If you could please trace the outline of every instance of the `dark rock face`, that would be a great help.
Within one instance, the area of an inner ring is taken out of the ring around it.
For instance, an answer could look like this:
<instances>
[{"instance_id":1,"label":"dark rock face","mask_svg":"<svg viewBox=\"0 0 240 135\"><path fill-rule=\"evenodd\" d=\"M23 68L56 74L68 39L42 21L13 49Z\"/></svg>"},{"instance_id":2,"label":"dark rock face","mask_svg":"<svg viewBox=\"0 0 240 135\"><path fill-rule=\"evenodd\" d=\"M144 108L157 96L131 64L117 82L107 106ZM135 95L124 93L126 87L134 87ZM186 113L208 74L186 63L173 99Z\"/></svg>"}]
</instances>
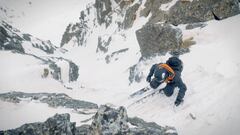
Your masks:
<instances>
[{"instance_id":1,"label":"dark rock face","mask_svg":"<svg viewBox=\"0 0 240 135\"><path fill-rule=\"evenodd\" d=\"M215 16L221 20L235 15L239 14L240 12L239 4L237 0L220 0L220 1L215 4L214 4L212 8L213 8L212 11Z\"/></svg>"},{"instance_id":2,"label":"dark rock face","mask_svg":"<svg viewBox=\"0 0 240 135\"><path fill-rule=\"evenodd\" d=\"M98 44L96 52L101 52L99 51L106 53L108 51L108 47L110 44L112 40L112 37L111 36L107 38L103 39L103 38L99 36L98 39Z\"/></svg>"},{"instance_id":3,"label":"dark rock face","mask_svg":"<svg viewBox=\"0 0 240 135\"><path fill-rule=\"evenodd\" d=\"M18 128L10 130L4 131L0 131L0 134L3 135L75 135L76 129L75 123L70 122L70 115L68 114L57 114L52 117L47 119L45 122L41 123L42 122L27 124L25 124Z\"/></svg>"},{"instance_id":4,"label":"dark rock face","mask_svg":"<svg viewBox=\"0 0 240 135\"><path fill-rule=\"evenodd\" d=\"M79 67L74 63L70 61L69 62L69 82L76 81L78 79L79 75Z\"/></svg>"},{"instance_id":5,"label":"dark rock face","mask_svg":"<svg viewBox=\"0 0 240 135\"><path fill-rule=\"evenodd\" d=\"M136 12L140 6L139 2L138 4L137 2L136 4L131 7L130 7L127 9L123 23L124 30L125 29L127 29L132 27L134 22L136 18Z\"/></svg>"},{"instance_id":6,"label":"dark rock face","mask_svg":"<svg viewBox=\"0 0 240 135\"><path fill-rule=\"evenodd\" d=\"M111 15L108 14L112 11L112 6L111 6L112 4L110 0L96 0L95 3L95 7L97 11L97 20L99 25L103 25L101 24L105 23L107 28L112 21L112 19Z\"/></svg>"},{"instance_id":7,"label":"dark rock face","mask_svg":"<svg viewBox=\"0 0 240 135\"><path fill-rule=\"evenodd\" d=\"M162 11L160 8L161 4L164 4L169 2L172 0L165 0L161 1L157 0L147 0L145 4L144 3L145 8L142 10L140 15L143 16L147 17L151 11L152 15L148 23L166 22L170 23L174 25L191 23L202 22L208 21L214 19L220 20L229 17L233 16L240 13L239 9L238 2L237 0L199 0L187 1L183 1L179 0L174 6L170 8L168 12Z\"/></svg>"},{"instance_id":8,"label":"dark rock face","mask_svg":"<svg viewBox=\"0 0 240 135\"><path fill-rule=\"evenodd\" d=\"M96 114L95 113L94 119L92 123L90 128L91 130L91 134L95 135L98 134L105 134L103 135L112 134L127 134L129 128L127 124L127 113L125 108L123 107L118 108L120 109L114 109L107 106L101 106Z\"/></svg>"},{"instance_id":9,"label":"dark rock face","mask_svg":"<svg viewBox=\"0 0 240 135\"><path fill-rule=\"evenodd\" d=\"M38 100L43 103L47 103L49 106L54 107L64 107L74 109L97 109L98 107L98 105L90 102L78 100L73 99L67 95L62 93L58 94L54 93L32 93L14 92L8 92L10 93L6 93L0 94L0 100L9 102L18 103L22 100L19 98L30 98L30 100Z\"/></svg>"},{"instance_id":10,"label":"dark rock face","mask_svg":"<svg viewBox=\"0 0 240 135\"><path fill-rule=\"evenodd\" d=\"M180 29L174 28L171 25L167 24L151 24L143 26L141 29L140 29L136 31L136 34L138 42L140 46L140 50L143 57L147 57L156 55L157 54L165 54L169 51L174 50L178 50L178 49L182 43L182 33Z\"/></svg>"},{"instance_id":11,"label":"dark rock face","mask_svg":"<svg viewBox=\"0 0 240 135\"><path fill-rule=\"evenodd\" d=\"M14 50L21 53L25 53L23 46L22 48L22 43L23 39L18 35L13 33L13 34L9 35L11 34L7 31L11 31L12 33L12 30L16 32L20 32L18 31L11 26L4 22L2 22L2 26L0 26L0 49L3 50Z\"/></svg>"},{"instance_id":12,"label":"dark rock face","mask_svg":"<svg viewBox=\"0 0 240 135\"><path fill-rule=\"evenodd\" d=\"M53 70L53 72L51 72L52 76L55 80L61 80L61 68L57 66L59 65L55 64L55 62L51 62L49 65L49 68Z\"/></svg>"},{"instance_id":13,"label":"dark rock face","mask_svg":"<svg viewBox=\"0 0 240 135\"><path fill-rule=\"evenodd\" d=\"M217 20L225 19L225 18L233 16L240 13L239 6L237 0L195 0L191 2L178 1L171 9L170 7L170 9L167 21L173 24L174 25L190 23L202 22L214 19L219 19Z\"/></svg>"},{"instance_id":14,"label":"dark rock face","mask_svg":"<svg viewBox=\"0 0 240 135\"><path fill-rule=\"evenodd\" d=\"M76 40L74 41L76 45L80 46L84 45L84 44L86 41L86 37L88 29L86 22L83 20L81 20L81 23L71 24L69 24L64 33L62 37L61 43L61 47L65 44L66 44L71 40L72 40L73 37L76 37Z\"/></svg>"}]
</instances>

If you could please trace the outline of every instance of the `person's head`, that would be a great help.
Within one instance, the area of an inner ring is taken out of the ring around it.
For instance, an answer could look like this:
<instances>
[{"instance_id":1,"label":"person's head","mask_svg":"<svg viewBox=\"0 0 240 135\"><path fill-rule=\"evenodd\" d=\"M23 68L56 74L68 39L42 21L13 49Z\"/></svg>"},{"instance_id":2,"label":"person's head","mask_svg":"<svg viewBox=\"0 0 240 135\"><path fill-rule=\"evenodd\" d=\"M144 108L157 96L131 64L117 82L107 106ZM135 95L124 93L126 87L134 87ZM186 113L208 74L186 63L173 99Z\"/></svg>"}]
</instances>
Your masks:
<instances>
[{"instance_id":1,"label":"person's head","mask_svg":"<svg viewBox=\"0 0 240 135\"><path fill-rule=\"evenodd\" d=\"M171 67L176 70L178 69L181 70L180 68L182 68L182 61L177 57L171 57L166 61L166 65L167 64Z\"/></svg>"}]
</instances>

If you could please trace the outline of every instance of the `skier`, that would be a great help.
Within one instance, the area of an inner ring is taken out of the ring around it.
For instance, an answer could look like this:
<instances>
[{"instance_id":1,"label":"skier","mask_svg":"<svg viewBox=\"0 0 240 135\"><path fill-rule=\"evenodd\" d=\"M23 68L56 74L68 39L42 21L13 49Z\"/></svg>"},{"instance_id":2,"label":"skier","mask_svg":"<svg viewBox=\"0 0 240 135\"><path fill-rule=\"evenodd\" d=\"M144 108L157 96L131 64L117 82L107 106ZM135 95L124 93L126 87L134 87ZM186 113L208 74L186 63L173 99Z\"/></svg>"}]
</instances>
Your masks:
<instances>
[{"instance_id":1,"label":"skier","mask_svg":"<svg viewBox=\"0 0 240 135\"><path fill-rule=\"evenodd\" d=\"M169 97L173 94L175 86L176 87L180 88L179 89L178 95L175 101L175 105L178 106L182 102L185 95L185 91L187 90L186 86L183 82L181 78L181 73L183 69L182 61L177 57L171 57L164 63L154 64L151 68L146 80L150 83L150 86L154 89L155 89L161 84L164 82L168 83L167 84L165 88L163 88L164 94ZM152 76L154 75L154 77L152 80Z\"/></svg>"}]
</instances>

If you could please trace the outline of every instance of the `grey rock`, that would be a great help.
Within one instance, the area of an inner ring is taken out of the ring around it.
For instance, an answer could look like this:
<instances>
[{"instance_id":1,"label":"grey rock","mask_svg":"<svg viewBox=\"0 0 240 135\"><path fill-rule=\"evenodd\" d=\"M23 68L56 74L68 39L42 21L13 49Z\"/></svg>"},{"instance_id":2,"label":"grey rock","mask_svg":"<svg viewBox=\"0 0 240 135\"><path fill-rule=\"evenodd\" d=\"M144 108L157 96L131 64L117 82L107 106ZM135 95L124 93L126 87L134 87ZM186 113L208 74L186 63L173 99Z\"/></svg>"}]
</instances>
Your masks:
<instances>
[{"instance_id":1,"label":"grey rock","mask_svg":"<svg viewBox=\"0 0 240 135\"><path fill-rule=\"evenodd\" d=\"M31 35L29 34L23 34L23 38L27 41L31 41Z\"/></svg>"},{"instance_id":2,"label":"grey rock","mask_svg":"<svg viewBox=\"0 0 240 135\"><path fill-rule=\"evenodd\" d=\"M22 48L22 43L23 39L18 35L14 32L19 32L15 29L10 25L9 25L5 22L0 22L2 23L2 27L0 24L0 50L13 50L21 53L25 53L23 46Z\"/></svg>"},{"instance_id":3,"label":"grey rock","mask_svg":"<svg viewBox=\"0 0 240 135\"><path fill-rule=\"evenodd\" d=\"M131 85L133 82L140 82L142 80L143 76L142 70L141 72L138 68L138 64L136 64L132 66L129 68L129 77L128 78Z\"/></svg>"},{"instance_id":4,"label":"grey rock","mask_svg":"<svg viewBox=\"0 0 240 135\"><path fill-rule=\"evenodd\" d=\"M74 135L89 135L90 133L90 125L85 124L83 125L79 126L81 127L76 127L76 134Z\"/></svg>"},{"instance_id":5,"label":"grey rock","mask_svg":"<svg viewBox=\"0 0 240 135\"><path fill-rule=\"evenodd\" d=\"M112 12L112 4L110 0L96 0L95 2L95 6L97 13L97 20L99 25L101 25L105 23L106 27L108 27L112 21L112 15L111 17L110 12Z\"/></svg>"},{"instance_id":6,"label":"grey rock","mask_svg":"<svg viewBox=\"0 0 240 135\"><path fill-rule=\"evenodd\" d=\"M122 49L114 52L109 55L108 54L105 58L106 63L108 64L112 61L114 61L112 60L116 61L120 58L117 57L118 55L127 51L128 51L128 48L124 48L126 49Z\"/></svg>"},{"instance_id":7,"label":"grey rock","mask_svg":"<svg viewBox=\"0 0 240 135\"><path fill-rule=\"evenodd\" d=\"M219 0L219 2L218 2L212 6L212 10L214 17L215 15L215 20L216 18L220 20L236 15L240 13L240 11L239 4L237 0Z\"/></svg>"},{"instance_id":8,"label":"grey rock","mask_svg":"<svg viewBox=\"0 0 240 135\"><path fill-rule=\"evenodd\" d=\"M201 28L205 27L206 26L208 25L206 23L202 23L200 22L198 23L191 23L186 26L187 31L188 30L200 27Z\"/></svg>"},{"instance_id":9,"label":"grey rock","mask_svg":"<svg viewBox=\"0 0 240 135\"><path fill-rule=\"evenodd\" d=\"M73 24L69 24L66 29L62 37L61 43L61 47L68 43L74 36L76 39L76 41L75 41L78 46L83 46L86 42L86 37L89 27L88 29L87 23L82 17L80 20L80 23Z\"/></svg>"},{"instance_id":10,"label":"grey rock","mask_svg":"<svg viewBox=\"0 0 240 135\"><path fill-rule=\"evenodd\" d=\"M214 19L220 20L229 17L233 16L240 13L239 6L237 0L195 0L191 2L178 1L174 6L170 8L169 15L167 21L175 25L182 24L190 23L203 22Z\"/></svg>"},{"instance_id":11,"label":"grey rock","mask_svg":"<svg viewBox=\"0 0 240 135\"><path fill-rule=\"evenodd\" d=\"M53 45L50 41L43 41L39 39L35 38L33 39L37 40L37 43L34 43L31 41L33 37L30 34L22 33L17 29L14 28L10 25L3 21L2 21L0 25L0 50L10 50L18 52L24 54L25 52L25 51L22 44L24 41L30 43L32 46L33 47L41 50L48 54L53 54L56 49L58 49L57 47Z\"/></svg>"},{"instance_id":12,"label":"grey rock","mask_svg":"<svg viewBox=\"0 0 240 135\"><path fill-rule=\"evenodd\" d=\"M176 129L175 128L166 126L167 127L162 127L153 122L146 122L138 117L130 118L127 115L126 109L124 107L120 107L117 109L115 109L105 105L102 105L94 116L93 121L90 127L85 125L86 126L81 127L83 131L88 131L90 132L85 135L94 135L99 134L106 135L110 135L114 134L119 135L125 134L124 135L152 135L177 135ZM134 128L130 128L129 126L130 124L134 126Z\"/></svg>"},{"instance_id":13,"label":"grey rock","mask_svg":"<svg viewBox=\"0 0 240 135\"><path fill-rule=\"evenodd\" d=\"M52 75L55 80L61 80L61 68L54 62L50 62L49 67L49 68L53 70L53 72L51 72Z\"/></svg>"},{"instance_id":14,"label":"grey rock","mask_svg":"<svg viewBox=\"0 0 240 135\"><path fill-rule=\"evenodd\" d=\"M45 122L39 122L35 123L25 124L18 128L5 131L0 131L0 134L3 135L75 135L76 131L76 124L72 122L70 122L70 115L68 114L57 114L52 117L48 118Z\"/></svg>"},{"instance_id":15,"label":"grey rock","mask_svg":"<svg viewBox=\"0 0 240 135\"><path fill-rule=\"evenodd\" d=\"M142 28L136 31L136 34L142 56L143 57L150 57L152 56L161 54L164 55L168 52L172 50L178 50L180 46L182 43L182 34L181 30L177 28L173 28L171 25L167 24L149 24L142 27Z\"/></svg>"},{"instance_id":16,"label":"grey rock","mask_svg":"<svg viewBox=\"0 0 240 135\"><path fill-rule=\"evenodd\" d=\"M6 93L0 94L0 100L9 102L18 103L22 100L20 99L28 99L26 98L33 100L38 100L43 103L47 103L49 106L54 107L63 107L73 109L97 109L98 107L98 105L90 102L79 100L73 99L67 95L62 93L57 93L59 94L53 93L32 93L14 92L8 92L10 93Z\"/></svg>"},{"instance_id":17,"label":"grey rock","mask_svg":"<svg viewBox=\"0 0 240 135\"><path fill-rule=\"evenodd\" d=\"M99 36L98 39L98 44L96 52L101 52L99 51L106 53L108 51L108 47L110 44L112 40L112 38L110 35L107 39L103 39L103 38Z\"/></svg>"},{"instance_id":18,"label":"grey rock","mask_svg":"<svg viewBox=\"0 0 240 135\"><path fill-rule=\"evenodd\" d=\"M165 4L172 1L170 0L147 0L145 4L144 5L145 7L142 11L141 9L140 16L142 16L147 17L149 14L150 12L152 16L150 18L148 23L152 23L163 22L165 21L167 17L167 13L161 10L160 11L160 6L163 4Z\"/></svg>"},{"instance_id":19,"label":"grey rock","mask_svg":"<svg viewBox=\"0 0 240 135\"><path fill-rule=\"evenodd\" d=\"M138 4L137 2L136 4L132 6L127 9L123 23L124 30L125 29L127 29L132 27L134 22L136 18L136 12L140 6L139 2Z\"/></svg>"},{"instance_id":20,"label":"grey rock","mask_svg":"<svg viewBox=\"0 0 240 135\"><path fill-rule=\"evenodd\" d=\"M131 128L130 130L131 134L137 135L141 134L139 135L147 135L145 134L150 135L177 135L176 129L175 128L166 126L167 127L162 127L153 122L145 122L143 119L136 117L132 118L128 118L129 123L132 125L136 126L136 128Z\"/></svg>"},{"instance_id":21,"label":"grey rock","mask_svg":"<svg viewBox=\"0 0 240 135\"><path fill-rule=\"evenodd\" d=\"M79 68L76 64L71 61L69 61L69 82L76 81L78 79L79 75Z\"/></svg>"},{"instance_id":22,"label":"grey rock","mask_svg":"<svg viewBox=\"0 0 240 135\"><path fill-rule=\"evenodd\" d=\"M105 135L116 134L127 134L129 129L128 125L127 124L127 113L125 108L123 107L116 109L111 108L105 105L102 106L101 105L97 113L95 114L94 119L92 123L90 128L90 132L92 135L101 134Z\"/></svg>"}]
</instances>

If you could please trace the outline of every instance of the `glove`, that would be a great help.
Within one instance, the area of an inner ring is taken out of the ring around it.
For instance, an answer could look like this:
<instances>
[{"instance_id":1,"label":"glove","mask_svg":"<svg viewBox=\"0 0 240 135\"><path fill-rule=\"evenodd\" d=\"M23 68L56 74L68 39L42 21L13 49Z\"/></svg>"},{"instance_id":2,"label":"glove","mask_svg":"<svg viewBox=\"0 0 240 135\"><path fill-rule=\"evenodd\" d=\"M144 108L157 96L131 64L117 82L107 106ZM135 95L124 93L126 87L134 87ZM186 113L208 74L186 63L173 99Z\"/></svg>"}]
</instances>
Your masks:
<instances>
[{"instance_id":1,"label":"glove","mask_svg":"<svg viewBox=\"0 0 240 135\"><path fill-rule=\"evenodd\" d=\"M151 82L151 76L148 76L146 80L147 82Z\"/></svg>"},{"instance_id":2,"label":"glove","mask_svg":"<svg viewBox=\"0 0 240 135\"><path fill-rule=\"evenodd\" d=\"M179 106L183 100L181 100L177 99L174 104L176 105L174 106Z\"/></svg>"}]
</instances>

